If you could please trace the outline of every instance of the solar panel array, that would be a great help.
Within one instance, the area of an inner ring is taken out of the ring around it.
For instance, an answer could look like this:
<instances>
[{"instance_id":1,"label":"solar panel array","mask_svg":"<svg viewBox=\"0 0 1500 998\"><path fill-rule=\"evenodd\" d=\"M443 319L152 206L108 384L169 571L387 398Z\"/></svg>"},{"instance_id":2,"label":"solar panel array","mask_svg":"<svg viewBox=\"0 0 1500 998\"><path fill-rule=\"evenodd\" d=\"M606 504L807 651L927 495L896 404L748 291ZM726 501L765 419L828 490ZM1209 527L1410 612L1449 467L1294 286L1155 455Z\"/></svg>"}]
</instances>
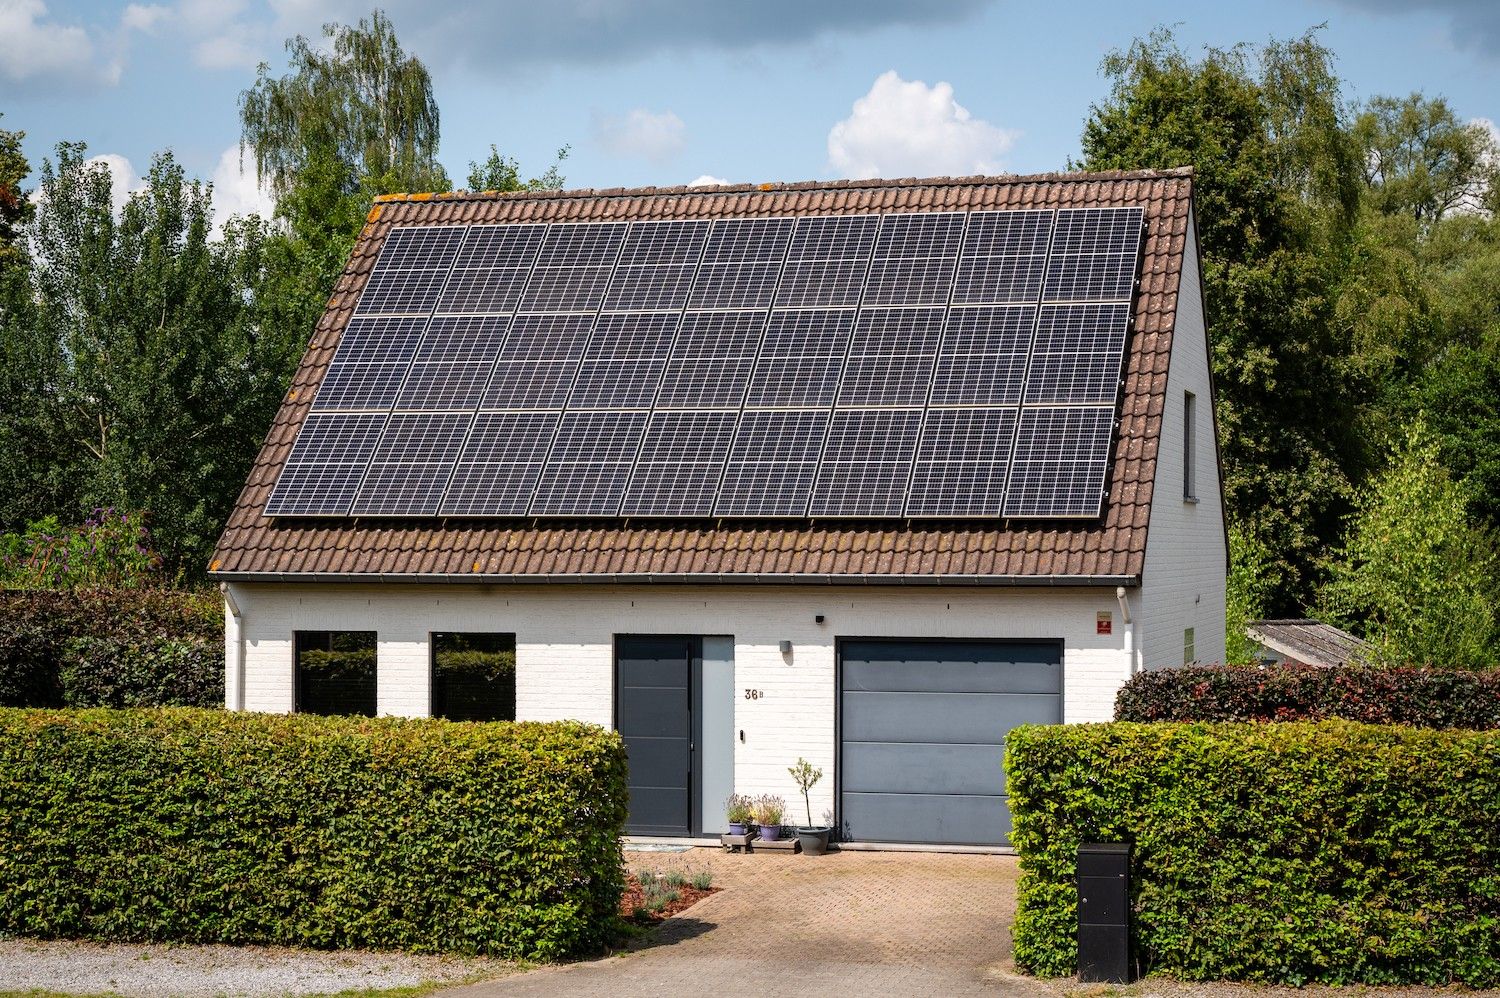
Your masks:
<instances>
[{"instance_id":1,"label":"solar panel array","mask_svg":"<svg viewBox=\"0 0 1500 998\"><path fill-rule=\"evenodd\" d=\"M391 229L265 509L271 516L738 517L1096 517L1102 505L1143 227L1143 209L1136 207L660 221L395 227Z\"/></svg>"}]
</instances>

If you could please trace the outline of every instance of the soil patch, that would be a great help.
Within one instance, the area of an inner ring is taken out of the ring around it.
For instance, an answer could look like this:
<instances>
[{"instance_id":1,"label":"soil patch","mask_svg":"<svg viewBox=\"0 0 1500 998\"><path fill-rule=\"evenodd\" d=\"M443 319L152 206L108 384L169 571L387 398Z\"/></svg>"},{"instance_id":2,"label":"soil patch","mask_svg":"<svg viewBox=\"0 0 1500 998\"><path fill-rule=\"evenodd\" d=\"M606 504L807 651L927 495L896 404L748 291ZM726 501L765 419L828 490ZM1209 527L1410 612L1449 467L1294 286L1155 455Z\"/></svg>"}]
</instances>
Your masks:
<instances>
[{"instance_id":1,"label":"soil patch","mask_svg":"<svg viewBox=\"0 0 1500 998\"><path fill-rule=\"evenodd\" d=\"M701 900L719 891L719 887L696 888L690 882L671 887L661 880L648 892L634 873L628 873L626 878L620 906L620 915L639 924L648 925L659 923L669 917L687 909ZM648 904L648 893L661 900L656 904Z\"/></svg>"}]
</instances>

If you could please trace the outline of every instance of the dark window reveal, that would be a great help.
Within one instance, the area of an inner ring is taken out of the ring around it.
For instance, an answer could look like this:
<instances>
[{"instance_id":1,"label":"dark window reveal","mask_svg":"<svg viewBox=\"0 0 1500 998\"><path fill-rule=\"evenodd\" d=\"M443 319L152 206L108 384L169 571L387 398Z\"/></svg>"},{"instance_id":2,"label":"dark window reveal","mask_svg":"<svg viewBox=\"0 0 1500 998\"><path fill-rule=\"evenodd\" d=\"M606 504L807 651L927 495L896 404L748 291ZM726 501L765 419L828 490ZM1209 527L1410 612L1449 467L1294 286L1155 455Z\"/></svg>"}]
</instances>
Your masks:
<instances>
[{"instance_id":1,"label":"dark window reveal","mask_svg":"<svg viewBox=\"0 0 1500 998\"><path fill-rule=\"evenodd\" d=\"M515 635L495 633L432 633L432 715L453 720L474 721L515 720Z\"/></svg>"},{"instance_id":2,"label":"dark window reveal","mask_svg":"<svg viewBox=\"0 0 1500 998\"><path fill-rule=\"evenodd\" d=\"M297 631L295 635L295 709L298 713L375 716L376 709L376 632Z\"/></svg>"}]
</instances>

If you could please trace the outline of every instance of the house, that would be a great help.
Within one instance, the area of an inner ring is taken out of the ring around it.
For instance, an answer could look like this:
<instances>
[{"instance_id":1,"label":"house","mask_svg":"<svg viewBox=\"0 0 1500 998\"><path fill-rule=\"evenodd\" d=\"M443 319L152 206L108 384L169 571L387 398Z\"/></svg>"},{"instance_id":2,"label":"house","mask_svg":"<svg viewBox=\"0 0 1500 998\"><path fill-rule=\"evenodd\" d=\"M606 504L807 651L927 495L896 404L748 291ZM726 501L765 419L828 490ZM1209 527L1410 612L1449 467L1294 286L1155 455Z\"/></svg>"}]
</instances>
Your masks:
<instances>
[{"instance_id":1,"label":"house","mask_svg":"<svg viewBox=\"0 0 1500 998\"><path fill-rule=\"evenodd\" d=\"M1372 661L1375 656L1374 646L1360 638L1335 626L1311 618L1250 621L1246 626L1246 634L1257 646L1254 659L1261 664L1302 664L1323 667L1335 667Z\"/></svg>"},{"instance_id":2,"label":"house","mask_svg":"<svg viewBox=\"0 0 1500 998\"><path fill-rule=\"evenodd\" d=\"M790 819L807 820L786 769L804 757L826 774L812 791L811 818L860 843L999 844L1010 828L1001 767L1003 737L1014 724L1110 720L1116 691L1135 671L1223 659L1227 555L1190 170L510 194L391 195L376 203L276 417L209 567L227 598L226 689L230 709L581 720L619 729L630 752L631 833L687 839L723 829L722 802L731 792L785 796Z\"/></svg>"}]
</instances>

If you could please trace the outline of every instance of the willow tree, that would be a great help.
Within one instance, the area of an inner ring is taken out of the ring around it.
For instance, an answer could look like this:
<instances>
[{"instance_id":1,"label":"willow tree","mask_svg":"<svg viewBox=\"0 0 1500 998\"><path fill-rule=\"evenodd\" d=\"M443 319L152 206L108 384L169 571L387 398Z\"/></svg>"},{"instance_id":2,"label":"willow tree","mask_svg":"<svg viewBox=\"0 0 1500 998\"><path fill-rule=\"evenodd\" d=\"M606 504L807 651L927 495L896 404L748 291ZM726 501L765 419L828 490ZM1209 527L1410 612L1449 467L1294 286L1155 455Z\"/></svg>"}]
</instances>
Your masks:
<instances>
[{"instance_id":1,"label":"willow tree","mask_svg":"<svg viewBox=\"0 0 1500 998\"><path fill-rule=\"evenodd\" d=\"M322 30L330 44L325 51L301 34L286 42L291 72L274 78L267 63L260 64L255 85L241 94L242 149L252 152L258 175L281 200L294 193L305 172L335 163L343 168L341 180L351 192L361 186L380 192L447 189L449 179L436 159L440 134L440 119L429 72L420 60L404 51L386 14L377 10L354 26L327 23Z\"/></svg>"}]
</instances>

